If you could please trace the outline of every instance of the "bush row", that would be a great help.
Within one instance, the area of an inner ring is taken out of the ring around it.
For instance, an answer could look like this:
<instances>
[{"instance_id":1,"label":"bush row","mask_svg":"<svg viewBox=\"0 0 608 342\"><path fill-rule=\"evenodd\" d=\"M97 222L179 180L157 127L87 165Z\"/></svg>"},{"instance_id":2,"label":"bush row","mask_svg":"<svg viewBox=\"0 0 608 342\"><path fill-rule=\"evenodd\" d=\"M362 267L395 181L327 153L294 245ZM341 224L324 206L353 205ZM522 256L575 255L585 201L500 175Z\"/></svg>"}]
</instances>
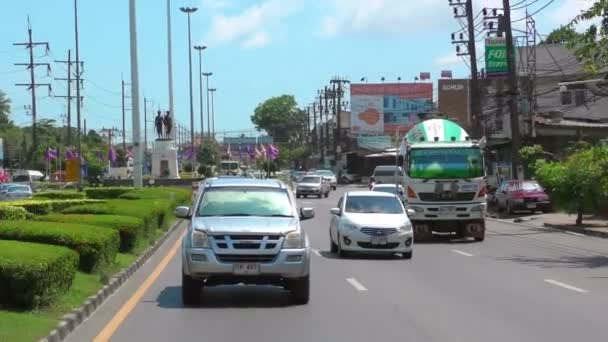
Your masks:
<instances>
[{"instance_id":1,"label":"bush row","mask_svg":"<svg viewBox=\"0 0 608 342\"><path fill-rule=\"evenodd\" d=\"M85 193L83 192L71 191L46 191L48 192L43 192L35 193L34 196L35 199L84 199L85 197Z\"/></svg>"},{"instance_id":2,"label":"bush row","mask_svg":"<svg viewBox=\"0 0 608 342\"><path fill-rule=\"evenodd\" d=\"M79 269L85 272L92 273L100 267L114 261L120 244L119 233L114 230L100 227L66 223L27 221L0 221L0 239L42 243L67 247L76 251L80 256Z\"/></svg>"},{"instance_id":3,"label":"bush row","mask_svg":"<svg viewBox=\"0 0 608 342\"><path fill-rule=\"evenodd\" d=\"M89 188L85 189L86 197L92 199L116 199L121 195L132 191L135 189L128 187L103 187L101 188Z\"/></svg>"},{"instance_id":4,"label":"bush row","mask_svg":"<svg viewBox=\"0 0 608 342\"><path fill-rule=\"evenodd\" d=\"M0 220L24 220L28 217L28 213L27 212L23 207L19 207L11 206L5 205L7 206L0 206Z\"/></svg>"},{"instance_id":5,"label":"bush row","mask_svg":"<svg viewBox=\"0 0 608 342\"><path fill-rule=\"evenodd\" d=\"M62 215L60 214L53 214L34 218L38 221L65 223L76 223L113 229L119 232L120 240L119 252L129 252L133 250L137 244L139 240L145 236L143 221L141 219L134 217L114 215L95 215L73 214Z\"/></svg>"},{"instance_id":6,"label":"bush row","mask_svg":"<svg viewBox=\"0 0 608 342\"><path fill-rule=\"evenodd\" d=\"M48 304L59 295L67 291L70 287L75 275L78 263L78 254L68 248L32 243L0 240L0 305L29 309Z\"/></svg>"},{"instance_id":7,"label":"bush row","mask_svg":"<svg viewBox=\"0 0 608 342\"><path fill-rule=\"evenodd\" d=\"M58 199L54 200L32 200L14 201L0 204L0 208L5 206L22 207L28 212L35 215L46 215L55 212L60 212L65 209L76 205L92 203L102 203L104 201L87 199Z\"/></svg>"}]
</instances>

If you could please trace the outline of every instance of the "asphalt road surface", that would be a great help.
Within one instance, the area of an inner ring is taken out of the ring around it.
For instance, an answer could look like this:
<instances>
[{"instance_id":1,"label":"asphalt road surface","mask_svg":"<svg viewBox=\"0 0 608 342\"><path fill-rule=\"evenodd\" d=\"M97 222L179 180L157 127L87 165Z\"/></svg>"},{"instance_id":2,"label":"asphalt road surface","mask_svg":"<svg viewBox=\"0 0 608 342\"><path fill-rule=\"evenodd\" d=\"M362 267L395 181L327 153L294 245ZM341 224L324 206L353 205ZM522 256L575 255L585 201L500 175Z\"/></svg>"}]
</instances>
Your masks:
<instances>
[{"instance_id":1,"label":"asphalt road surface","mask_svg":"<svg viewBox=\"0 0 608 342\"><path fill-rule=\"evenodd\" d=\"M180 297L181 267L178 239L183 229L175 233L146 265L105 303L93 316L68 337L68 341L110 340L115 341L209 341L217 342L256 341L417 341L509 341L608 341L608 241L600 239L507 223L489 222L485 242L443 241L415 245L413 260L369 256L338 259L329 252L329 209L336 204L341 193L354 187L339 187L328 199L299 199L300 206L316 208L316 218L303 223L314 249L311 271L311 302L303 306L292 305L288 293L279 288L242 286L204 289L206 302L201 307L183 308ZM172 250L179 252L171 257Z\"/></svg>"}]
</instances>

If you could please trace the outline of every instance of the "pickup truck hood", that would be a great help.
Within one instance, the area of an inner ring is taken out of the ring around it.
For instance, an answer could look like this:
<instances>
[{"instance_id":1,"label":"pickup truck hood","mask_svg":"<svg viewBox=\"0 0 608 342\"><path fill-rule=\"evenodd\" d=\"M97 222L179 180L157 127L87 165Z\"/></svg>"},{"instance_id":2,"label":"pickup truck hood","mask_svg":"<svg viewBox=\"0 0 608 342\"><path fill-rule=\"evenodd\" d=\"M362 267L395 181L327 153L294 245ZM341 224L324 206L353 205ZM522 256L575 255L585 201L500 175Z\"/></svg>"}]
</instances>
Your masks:
<instances>
[{"instance_id":1,"label":"pickup truck hood","mask_svg":"<svg viewBox=\"0 0 608 342\"><path fill-rule=\"evenodd\" d=\"M194 217L192 223L195 229L201 230L213 234L227 233L232 234L236 233L271 234L284 234L288 232L296 230L298 226L298 219L295 217L261 217L249 216L247 217Z\"/></svg>"}]
</instances>

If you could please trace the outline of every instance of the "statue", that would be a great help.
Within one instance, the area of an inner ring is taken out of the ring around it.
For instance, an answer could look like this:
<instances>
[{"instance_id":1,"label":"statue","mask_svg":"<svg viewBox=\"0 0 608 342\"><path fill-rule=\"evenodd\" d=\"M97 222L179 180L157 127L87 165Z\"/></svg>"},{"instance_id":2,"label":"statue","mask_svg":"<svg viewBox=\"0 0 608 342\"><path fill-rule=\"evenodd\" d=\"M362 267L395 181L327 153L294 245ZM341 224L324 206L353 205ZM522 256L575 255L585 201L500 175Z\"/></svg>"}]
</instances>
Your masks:
<instances>
[{"instance_id":1,"label":"statue","mask_svg":"<svg viewBox=\"0 0 608 342\"><path fill-rule=\"evenodd\" d=\"M158 139L162 139L163 135L163 119L161 111L159 110L155 119L155 126L158 138Z\"/></svg>"},{"instance_id":2,"label":"statue","mask_svg":"<svg viewBox=\"0 0 608 342\"><path fill-rule=\"evenodd\" d=\"M170 111L166 111L166 113L163 120L164 124L165 132L165 138L167 139L171 139L172 125L173 127L172 119L170 113Z\"/></svg>"}]
</instances>

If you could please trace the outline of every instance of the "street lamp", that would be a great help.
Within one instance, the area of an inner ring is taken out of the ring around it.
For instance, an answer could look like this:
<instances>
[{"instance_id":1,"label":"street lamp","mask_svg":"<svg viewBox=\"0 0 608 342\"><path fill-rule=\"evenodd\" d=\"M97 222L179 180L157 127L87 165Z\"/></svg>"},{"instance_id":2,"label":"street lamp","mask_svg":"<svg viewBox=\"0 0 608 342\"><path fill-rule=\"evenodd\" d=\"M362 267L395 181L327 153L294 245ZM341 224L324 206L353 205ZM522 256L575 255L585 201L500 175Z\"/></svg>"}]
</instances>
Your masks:
<instances>
[{"instance_id":1,"label":"street lamp","mask_svg":"<svg viewBox=\"0 0 608 342\"><path fill-rule=\"evenodd\" d=\"M190 132L192 156L193 160L192 162L193 168L196 168L196 161L195 142L194 119L193 97L192 72L192 59L191 28L191 22L190 15L198 9L195 7L180 7L181 11L187 14L188 20L188 46L189 68L189 89L190 111L190 126L191 132Z\"/></svg>"},{"instance_id":2,"label":"street lamp","mask_svg":"<svg viewBox=\"0 0 608 342\"><path fill-rule=\"evenodd\" d=\"M211 92L211 110L212 124L211 122L212 130L212 134L215 139L215 125L214 118L215 120L214 103L214 95L217 90L217 88L211 88L210 87L209 92Z\"/></svg>"},{"instance_id":3,"label":"street lamp","mask_svg":"<svg viewBox=\"0 0 608 342\"><path fill-rule=\"evenodd\" d=\"M209 137L211 137L211 130L210 113L210 109L209 90L209 77L213 75L213 73L212 72L208 72L206 73L202 73L203 76L205 76L206 80L207 103L207 120L208 124L207 125L207 129Z\"/></svg>"},{"instance_id":4,"label":"street lamp","mask_svg":"<svg viewBox=\"0 0 608 342\"><path fill-rule=\"evenodd\" d=\"M204 46L194 46L194 49L198 51L199 55L199 82L200 96L199 94L200 101L200 105L201 135L202 137L204 134L204 127L203 106L203 93L202 72L202 51L206 49L208 47Z\"/></svg>"}]
</instances>

